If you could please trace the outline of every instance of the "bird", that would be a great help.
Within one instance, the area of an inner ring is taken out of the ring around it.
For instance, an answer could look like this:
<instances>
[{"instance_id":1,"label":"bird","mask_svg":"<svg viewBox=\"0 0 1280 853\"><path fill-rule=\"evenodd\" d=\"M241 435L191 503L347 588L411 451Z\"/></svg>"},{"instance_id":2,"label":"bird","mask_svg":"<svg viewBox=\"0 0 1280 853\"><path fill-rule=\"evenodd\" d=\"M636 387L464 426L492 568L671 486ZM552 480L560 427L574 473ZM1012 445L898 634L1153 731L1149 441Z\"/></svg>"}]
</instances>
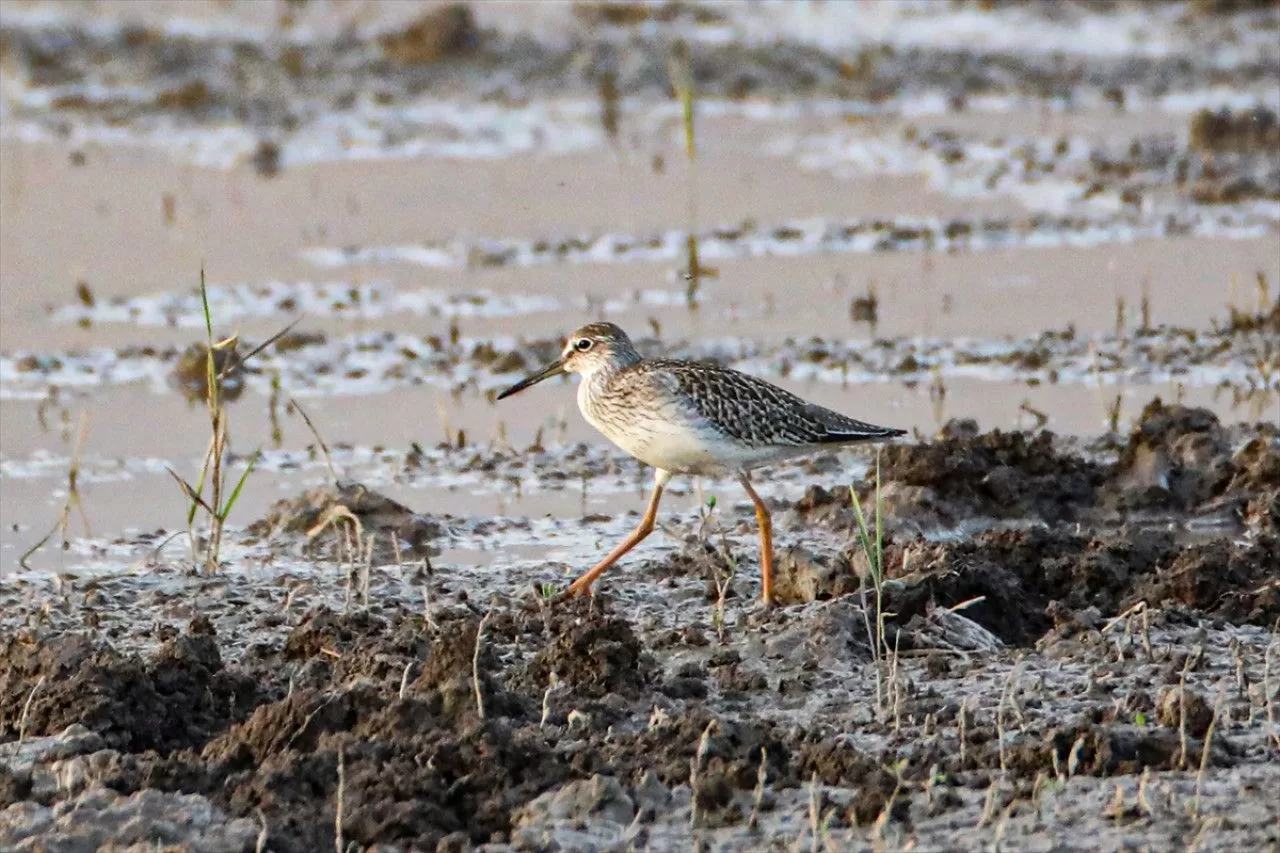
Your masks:
<instances>
[{"instance_id":1,"label":"bird","mask_svg":"<svg viewBox=\"0 0 1280 853\"><path fill-rule=\"evenodd\" d=\"M766 608L774 604L772 519L768 508L752 486L749 475L754 468L837 446L906 435L905 430L865 423L811 402L762 379L715 363L643 357L623 330L612 322L595 322L580 327L566 339L560 357L495 395L499 401L565 372L578 375L577 402L584 419L620 449L655 469L654 485L645 513L636 529L595 566L574 580L562 596L591 595L594 582L653 531L664 489L674 475L736 477L754 506L760 541L761 599Z\"/></svg>"}]
</instances>

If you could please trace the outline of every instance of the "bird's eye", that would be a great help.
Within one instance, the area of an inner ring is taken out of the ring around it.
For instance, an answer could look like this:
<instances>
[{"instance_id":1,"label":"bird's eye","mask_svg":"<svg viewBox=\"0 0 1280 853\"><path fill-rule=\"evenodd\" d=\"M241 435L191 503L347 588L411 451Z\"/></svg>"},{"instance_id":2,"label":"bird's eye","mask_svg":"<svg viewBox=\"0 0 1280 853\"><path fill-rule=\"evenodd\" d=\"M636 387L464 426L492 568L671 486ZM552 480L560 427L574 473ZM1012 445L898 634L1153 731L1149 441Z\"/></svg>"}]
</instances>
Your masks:
<instances>
[{"instance_id":1,"label":"bird's eye","mask_svg":"<svg viewBox=\"0 0 1280 853\"><path fill-rule=\"evenodd\" d=\"M593 341L588 338L582 338L575 341L574 348L580 352L585 352L591 349L593 345Z\"/></svg>"}]
</instances>

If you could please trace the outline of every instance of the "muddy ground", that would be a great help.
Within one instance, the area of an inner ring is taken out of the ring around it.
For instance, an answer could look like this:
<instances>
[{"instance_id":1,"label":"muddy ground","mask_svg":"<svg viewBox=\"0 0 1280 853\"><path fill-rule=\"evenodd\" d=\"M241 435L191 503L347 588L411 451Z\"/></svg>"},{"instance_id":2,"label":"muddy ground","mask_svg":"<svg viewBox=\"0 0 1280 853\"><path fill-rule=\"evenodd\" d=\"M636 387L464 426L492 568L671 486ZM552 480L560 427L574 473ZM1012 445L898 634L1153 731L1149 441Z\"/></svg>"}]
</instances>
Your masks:
<instances>
[{"instance_id":1,"label":"muddy ground","mask_svg":"<svg viewBox=\"0 0 1280 853\"><path fill-rule=\"evenodd\" d=\"M881 468L885 528L884 645L872 643L877 593L862 587L867 558L853 542L849 490L813 488L798 502L778 502L782 608L760 610L754 544L745 508L692 529L663 557L637 556L604 578L594 599L559 602L528 580L490 598L424 559L438 526L351 483L286 501L250 530L282 551L305 546L315 562L311 580L172 574L161 583L129 576L27 587L21 603L9 598L0 670L0 840L14 850L92 850L102 840L203 850L318 851L336 843L374 850L717 849L1129 849L1268 850L1279 844L1280 648L1280 436L1274 424L1224 428L1209 411L1153 402L1129 436L1082 448L1044 432L983 432L957 421L931 441L885 448ZM366 531L401 541L400 566L341 562L333 531L306 536L334 503L350 508ZM944 518L957 534L924 538Z\"/></svg>"}]
</instances>

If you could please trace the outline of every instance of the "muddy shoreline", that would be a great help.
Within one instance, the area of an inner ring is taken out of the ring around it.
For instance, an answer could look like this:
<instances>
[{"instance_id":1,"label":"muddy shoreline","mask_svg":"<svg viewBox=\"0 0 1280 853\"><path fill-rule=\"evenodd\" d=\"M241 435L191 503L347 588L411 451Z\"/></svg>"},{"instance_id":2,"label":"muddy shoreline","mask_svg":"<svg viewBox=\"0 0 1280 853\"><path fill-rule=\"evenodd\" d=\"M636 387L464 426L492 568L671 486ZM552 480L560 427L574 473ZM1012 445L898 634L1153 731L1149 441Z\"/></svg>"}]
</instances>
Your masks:
<instances>
[{"instance_id":1,"label":"muddy shoreline","mask_svg":"<svg viewBox=\"0 0 1280 853\"><path fill-rule=\"evenodd\" d=\"M482 3L0 0L0 851L415 851L1097 850L1280 851L1280 39L1280 9L1266 0L884 3ZM673 480L655 534L600 581L595 599L556 604L552 595L634 528L652 475L581 422L566 382L497 403L493 392L556 354L570 329L603 318L623 325L645 354L719 361L861 419L909 430L901 442L821 454L757 471L754 481L776 520L779 609L761 611L753 509L734 482ZM212 565L194 565L208 530L188 527L189 495L210 442L206 326L220 347L229 483L255 462ZM879 496L884 582L856 536L855 500L870 513Z\"/></svg>"}]
</instances>

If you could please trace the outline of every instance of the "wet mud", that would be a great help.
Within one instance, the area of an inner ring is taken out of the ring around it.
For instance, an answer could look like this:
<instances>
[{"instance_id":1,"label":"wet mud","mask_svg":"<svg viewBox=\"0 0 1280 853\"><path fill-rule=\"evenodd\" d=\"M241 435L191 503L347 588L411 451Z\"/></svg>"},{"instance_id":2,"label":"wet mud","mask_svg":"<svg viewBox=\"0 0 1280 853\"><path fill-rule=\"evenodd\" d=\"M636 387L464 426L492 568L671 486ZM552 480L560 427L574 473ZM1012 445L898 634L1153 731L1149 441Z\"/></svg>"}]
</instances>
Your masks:
<instances>
[{"instance_id":1,"label":"wet mud","mask_svg":"<svg viewBox=\"0 0 1280 853\"><path fill-rule=\"evenodd\" d=\"M147 814L162 814L169 840L195 849L307 851L341 841L372 849L534 849L698 843L735 851L817 836L819 845L874 838L942 842L955 824L977 825L966 838L1031 833L1072 801L1102 798L1096 819L1109 839L1158 843L1186 832L1213 833L1210 850L1275 845L1274 756L1280 546L1274 516L1280 493L1280 437L1273 425L1223 427L1210 412L1154 401L1128 436L1073 443L1042 433L984 431L956 422L931 441L885 448L880 469L884 525L884 585L874 588L861 547L820 531L848 525L850 489L811 490L792 505L774 501L780 529L779 610L758 610L747 544L727 544L744 564L734 576L711 537L693 537L666 558L645 561L644 575L604 585L593 599L560 601L532 584L491 598L418 573L427 595L418 601L385 585L345 603L278 608L271 583L241 577L236 600L204 605L196 617L93 629L88 595L36 594L0 652L0 837L25 850L38 836L84 850L93 831L121 839ZM391 537L413 513L349 484L287 500L250 530L282 547L307 539L324 507L347 506L366 531ZM968 533L918 533L922 515L968 525ZM82 626L56 629L39 613L53 605ZM242 633L231 645L218 623ZM867 482L852 491L871 505ZM80 823L56 822L73 808Z\"/></svg>"}]
</instances>

